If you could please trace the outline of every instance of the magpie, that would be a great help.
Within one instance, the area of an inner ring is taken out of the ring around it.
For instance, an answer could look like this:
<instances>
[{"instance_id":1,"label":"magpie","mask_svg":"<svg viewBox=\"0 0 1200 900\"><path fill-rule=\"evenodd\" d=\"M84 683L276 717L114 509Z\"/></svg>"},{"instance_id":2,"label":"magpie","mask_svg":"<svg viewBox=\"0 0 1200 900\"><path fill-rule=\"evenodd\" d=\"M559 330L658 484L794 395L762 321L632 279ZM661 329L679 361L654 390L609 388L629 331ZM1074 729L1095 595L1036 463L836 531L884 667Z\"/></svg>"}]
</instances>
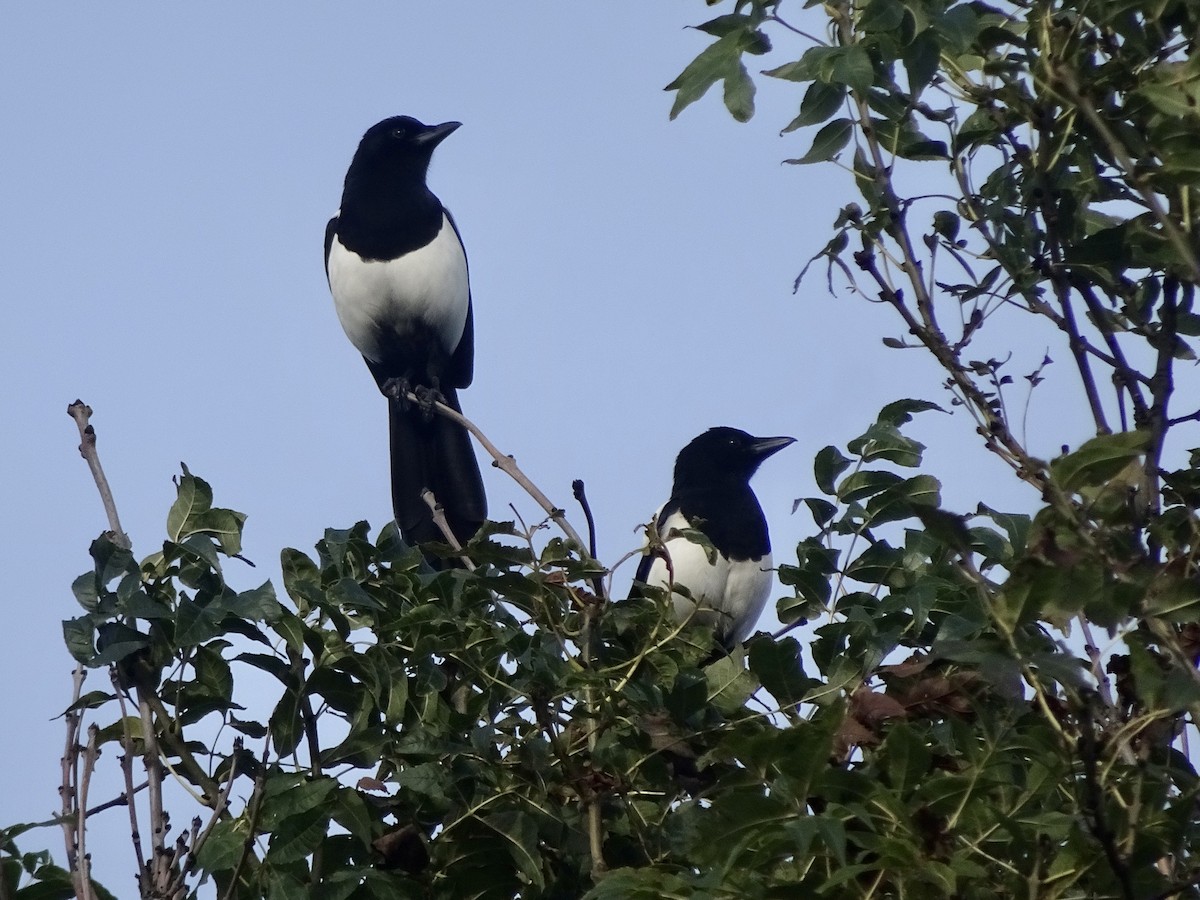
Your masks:
<instances>
[{"instance_id":1,"label":"magpie","mask_svg":"<svg viewBox=\"0 0 1200 900\"><path fill-rule=\"evenodd\" d=\"M439 400L461 413L457 390L469 386L473 376L473 316L466 253L454 219L425 183L433 149L461 126L457 121L428 126L406 115L385 119L366 130L348 167L339 209L325 228L325 262L327 278L339 321L351 342L362 355L381 392L388 398L392 500L395 518L405 540L412 545L444 539L421 495L426 488L432 490L445 512L451 530L461 543L469 540L487 516L487 503L480 471L467 428L433 412L432 404ZM415 393L421 402L411 404L407 392Z\"/></svg>"},{"instance_id":2,"label":"magpie","mask_svg":"<svg viewBox=\"0 0 1200 900\"><path fill-rule=\"evenodd\" d=\"M715 639L726 653L749 634L762 612L770 592L772 556L766 517L748 482L764 460L795 441L793 437L756 437L732 427L713 427L689 442L677 456L671 498L655 513L654 526L663 543L656 549L647 548L635 576L635 593L640 585L670 589L675 617L681 622L689 620L713 626ZM687 530L699 531L711 545L711 549L681 533ZM676 590L685 587L691 598Z\"/></svg>"}]
</instances>

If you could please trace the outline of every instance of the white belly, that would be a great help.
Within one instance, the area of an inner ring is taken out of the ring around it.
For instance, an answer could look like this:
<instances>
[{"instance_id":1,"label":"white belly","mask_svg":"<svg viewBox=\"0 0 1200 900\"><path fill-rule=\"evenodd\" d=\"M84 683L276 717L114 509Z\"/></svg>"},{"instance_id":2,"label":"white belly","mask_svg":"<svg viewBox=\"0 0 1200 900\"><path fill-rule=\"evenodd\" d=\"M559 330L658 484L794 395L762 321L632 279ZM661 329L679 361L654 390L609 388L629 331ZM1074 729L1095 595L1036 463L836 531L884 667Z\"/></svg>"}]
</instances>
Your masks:
<instances>
[{"instance_id":1,"label":"white belly","mask_svg":"<svg viewBox=\"0 0 1200 900\"><path fill-rule=\"evenodd\" d=\"M415 330L428 329L441 340L447 352L454 352L462 335L469 306L469 284L466 258L461 243L447 218L443 216L442 228L431 243L394 260L382 261L365 261L345 248L335 235L328 259L329 283L339 321L350 340L363 356L375 362L382 360L381 341L392 335L403 337Z\"/></svg>"},{"instance_id":2,"label":"white belly","mask_svg":"<svg viewBox=\"0 0 1200 900\"><path fill-rule=\"evenodd\" d=\"M769 597L772 580L772 558L770 553L752 560L731 560L718 552L715 563L710 563L707 548L682 536L665 541L665 548L672 562L675 585L688 587L692 601L678 593L672 595L676 617L681 622L687 620L711 625L724 643L732 644L742 642L758 622ZM669 579L668 567L663 559L657 557L652 564L646 581L649 586L667 588ZM673 528L683 529L689 527L682 515L674 514L660 526L660 533L666 535Z\"/></svg>"}]
</instances>

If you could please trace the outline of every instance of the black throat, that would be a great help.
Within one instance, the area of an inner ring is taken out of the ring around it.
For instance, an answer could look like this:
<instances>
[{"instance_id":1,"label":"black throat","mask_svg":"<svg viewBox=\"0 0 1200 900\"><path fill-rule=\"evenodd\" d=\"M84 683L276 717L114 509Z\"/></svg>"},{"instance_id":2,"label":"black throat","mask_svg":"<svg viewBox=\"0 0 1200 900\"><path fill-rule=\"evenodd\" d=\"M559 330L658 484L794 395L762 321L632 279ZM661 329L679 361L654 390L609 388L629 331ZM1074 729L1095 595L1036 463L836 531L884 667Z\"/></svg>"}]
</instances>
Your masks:
<instances>
[{"instance_id":1,"label":"black throat","mask_svg":"<svg viewBox=\"0 0 1200 900\"><path fill-rule=\"evenodd\" d=\"M414 179L412 172L399 173L392 171L376 172L373 176L353 171L353 166L346 178L338 220L337 233L342 245L365 260L382 261L394 259L428 244L436 237L443 225L444 210L441 203L424 183L424 172Z\"/></svg>"}]
</instances>

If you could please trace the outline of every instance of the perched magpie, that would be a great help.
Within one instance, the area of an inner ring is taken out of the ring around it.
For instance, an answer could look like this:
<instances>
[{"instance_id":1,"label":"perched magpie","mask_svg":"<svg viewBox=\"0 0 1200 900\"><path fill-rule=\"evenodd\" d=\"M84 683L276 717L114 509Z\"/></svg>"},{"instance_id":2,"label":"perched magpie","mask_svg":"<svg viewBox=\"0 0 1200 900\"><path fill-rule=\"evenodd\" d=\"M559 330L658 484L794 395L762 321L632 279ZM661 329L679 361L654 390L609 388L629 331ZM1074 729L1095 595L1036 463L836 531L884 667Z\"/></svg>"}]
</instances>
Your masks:
<instances>
[{"instance_id":1,"label":"perched magpie","mask_svg":"<svg viewBox=\"0 0 1200 900\"><path fill-rule=\"evenodd\" d=\"M635 576L635 591L639 584L667 589L686 587L692 599L676 591L671 595L677 619L710 624L720 645L727 651L746 638L762 612L770 592L772 559L767 521L748 482L763 460L794 442L794 437L755 437L732 427L713 427L691 441L677 456L671 497L655 515L655 526L664 546L655 551L646 551ZM709 548L679 533L690 528L702 533L715 551L715 560L710 561Z\"/></svg>"},{"instance_id":2,"label":"perched magpie","mask_svg":"<svg viewBox=\"0 0 1200 900\"><path fill-rule=\"evenodd\" d=\"M454 220L425 182L433 150L459 127L458 121L429 126L404 115L383 120L365 131L346 173L340 208L327 225L325 237L326 273L339 320L351 342L361 352L389 406L393 511L404 538L410 543L444 540L420 494L430 488L442 505L452 531L462 543L468 540L487 516L486 498L479 468L467 429L433 412L432 403L438 399L461 412L456 389L468 387L473 378L473 316L466 255ZM406 395L411 389L422 401L411 404Z\"/></svg>"}]
</instances>

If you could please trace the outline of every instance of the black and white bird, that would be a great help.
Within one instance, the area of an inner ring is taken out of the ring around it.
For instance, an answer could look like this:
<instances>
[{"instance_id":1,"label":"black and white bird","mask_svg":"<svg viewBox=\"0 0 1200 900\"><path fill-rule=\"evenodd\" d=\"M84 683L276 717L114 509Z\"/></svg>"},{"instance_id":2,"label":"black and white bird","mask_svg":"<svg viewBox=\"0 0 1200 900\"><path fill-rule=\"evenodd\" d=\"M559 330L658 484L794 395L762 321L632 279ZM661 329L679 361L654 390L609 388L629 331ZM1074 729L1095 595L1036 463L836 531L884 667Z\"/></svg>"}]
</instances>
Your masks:
<instances>
[{"instance_id":1,"label":"black and white bird","mask_svg":"<svg viewBox=\"0 0 1200 900\"><path fill-rule=\"evenodd\" d=\"M726 652L745 639L763 611L770 592L772 559L767 520L748 482L764 460L795 441L790 437L755 437L731 427L713 427L691 441L677 456L671 497L655 514L654 524L663 544L643 557L635 576L635 584L670 589L676 619L711 625L717 641ZM710 559L710 549L681 533L687 529L701 532L715 551L715 559ZM676 590L686 587L688 596Z\"/></svg>"},{"instance_id":2,"label":"black and white bird","mask_svg":"<svg viewBox=\"0 0 1200 900\"><path fill-rule=\"evenodd\" d=\"M451 122L429 126L407 116L385 119L365 131L346 173L340 208L327 225L325 237L326 273L339 320L351 342L362 354L389 406L393 513L405 539L412 544L444 539L421 495L430 488L443 508L451 529L460 542L467 542L487 516L484 486L468 430L431 410L436 399L461 412L456 390L469 386L473 376L473 316L466 254L454 220L425 183L432 153L461 123ZM422 400L411 404L406 395L411 390Z\"/></svg>"}]
</instances>

